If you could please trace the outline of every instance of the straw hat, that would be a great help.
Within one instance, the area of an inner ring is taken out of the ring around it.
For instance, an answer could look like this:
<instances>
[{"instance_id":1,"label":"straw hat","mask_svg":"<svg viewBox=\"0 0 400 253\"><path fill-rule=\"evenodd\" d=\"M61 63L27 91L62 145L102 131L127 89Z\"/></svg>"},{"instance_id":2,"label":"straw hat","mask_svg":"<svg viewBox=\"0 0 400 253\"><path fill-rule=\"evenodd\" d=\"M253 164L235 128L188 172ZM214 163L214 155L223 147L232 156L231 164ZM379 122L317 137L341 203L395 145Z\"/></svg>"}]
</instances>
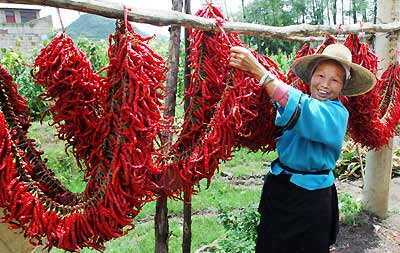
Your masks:
<instances>
[{"instance_id":1,"label":"straw hat","mask_svg":"<svg viewBox=\"0 0 400 253\"><path fill-rule=\"evenodd\" d=\"M306 83L310 84L311 77L315 68L316 64L325 59L330 59L338 61L341 65L347 66L350 70L350 76L343 88L342 87L341 95L352 96L360 95L365 93L372 89L375 84L376 80L375 75L365 68L359 65L352 62L352 56L350 50L345 46L341 44L338 43L327 46L321 54L305 56L298 59L294 62L292 67L295 74Z\"/></svg>"}]
</instances>

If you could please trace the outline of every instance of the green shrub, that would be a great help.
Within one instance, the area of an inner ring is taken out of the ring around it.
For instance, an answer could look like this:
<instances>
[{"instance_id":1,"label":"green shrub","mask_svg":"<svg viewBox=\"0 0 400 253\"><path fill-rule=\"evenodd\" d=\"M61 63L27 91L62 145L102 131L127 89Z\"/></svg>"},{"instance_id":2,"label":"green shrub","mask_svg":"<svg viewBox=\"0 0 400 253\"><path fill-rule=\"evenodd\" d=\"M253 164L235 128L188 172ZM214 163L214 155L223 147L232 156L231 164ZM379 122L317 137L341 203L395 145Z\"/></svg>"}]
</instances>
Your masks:
<instances>
[{"instance_id":1,"label":"green shrub","mask_svg":"<svg viewBox=\"0 0 400 253\"><path fill-rule=\"evenodd\" d=\"M103 68L108 65L109 61L108 56L108 45L104 40L96 41L92 41L87 38L83 36L80 36L77 41L76 43L77 47L85 53L92 66L94 71L97 72L101 70ZM101 75L105 76L105 72L102 72Z\"/></svg>"},{"instance_id":2,"label":"green shrub","mask_svg":"<svg viewBox=\"0 0 400 253\"><path fill-rule=\"evenodd\" d=\"M1 48L2 57L0 59L0 64L3 68L7 70L13 78L15 83L17 83L19 92L21 95L28 99L28 105L30 109L32 118L35 120L39 119L43 111L47 110L48 104L42 100L38 99L38 96L43 93L43 87L36 85L31 75L32 66L28 64L30 60L21 53L18 48Z\"/></svg>"},{"instance_id":3,"label":"green shrub","mask_svg":"<svg viewBox=\"0 0 400 253\"><path fill-rule=\"evenodd\" d=\"M361 222L360 217L361 212L362 210L361 203L353 199L351 195L349 193L345 192L339 192L338 195L339 206L340 222L344 224L353 225Z\"/></svg>"},{"instance_id":4,"label":"green shrub","mask_svg":"<svg viewBox=\"0 0 400 253\"><path fill-rule=\"evenodd\" d=\"M284 75L286 75L290 68L293 62L296 53L294 50L290 53L292 54L286 54L280 50L278 54L274 55L269 55L269 56L278 66Z\"/></svg>"},{"instance_id":5,"label":"green shrub","mask_svg":"<svg viewBox=\"0 0 400 253\"><path fill-rule=\"evenodd\" d=\"M216 248L216 252L244 253L249 252L254 252L255 244L257 235L256 230L259 220L259 215L257 209L255 205L252 205L238 212L228 211L221 211L218 217L218 221L223 225L225 232L225 238L218 242L218 244Z\"/></svg>"}]
</instances>

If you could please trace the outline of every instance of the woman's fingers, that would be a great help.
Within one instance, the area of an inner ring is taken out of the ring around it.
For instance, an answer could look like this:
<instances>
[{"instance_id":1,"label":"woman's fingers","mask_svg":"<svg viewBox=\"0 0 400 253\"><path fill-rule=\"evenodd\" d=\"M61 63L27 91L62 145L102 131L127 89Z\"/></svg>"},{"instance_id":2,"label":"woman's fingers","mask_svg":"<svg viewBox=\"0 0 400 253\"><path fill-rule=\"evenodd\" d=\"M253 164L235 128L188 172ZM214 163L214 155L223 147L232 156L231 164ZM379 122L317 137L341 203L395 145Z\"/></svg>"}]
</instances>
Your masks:
<instances>
[{"instance_id":1,"label":"woman's fingers","mask_svg":"<svg viewBox=\"0 0 400 253\"><path fill-rule=\"evenodd\" d=\"M232 47L230 50L230 55L229 64L230 66L238 68L244 71L250 71L257 63L257 61L249 49L242 47Z\"/></svg>"},{"instance_id":2,"label":"woman's fingers","mask_svg":"<svg viewBox=\"0 0 400 253\"><path fill-rule=\"evenodd\" d=\"M230 50L230 55L229 64L234 67L236 67L240 69L242 69L242 63L244 57L243 53L243 49L245 48L239 47L232 47Z\"/></svg>"}]
</instances>

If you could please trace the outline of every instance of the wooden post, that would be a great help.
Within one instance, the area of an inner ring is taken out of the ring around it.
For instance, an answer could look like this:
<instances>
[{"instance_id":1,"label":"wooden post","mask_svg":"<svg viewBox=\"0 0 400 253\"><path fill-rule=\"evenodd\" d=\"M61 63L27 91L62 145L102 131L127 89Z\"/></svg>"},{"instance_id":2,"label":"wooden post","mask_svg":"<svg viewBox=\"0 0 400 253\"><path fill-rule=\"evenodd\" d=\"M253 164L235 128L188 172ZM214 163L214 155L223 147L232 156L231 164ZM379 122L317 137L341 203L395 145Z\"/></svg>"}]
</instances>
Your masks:
<instances>
[{"instance_id":1,"label":"wooden post","mask_svg":"<svg viewBox=\"0 0 400 253\"><path fill-rule=\"evenodd\" d=\"M168 219L168 215L167 198L161 198L156 201L155 229L155 253L167 253L168 251L168 236L169 230Z\"/></svg>"},{"instance_id":2,"label":"wooden post","mask_svg":"<svg viewBox=\"0 0 400 253\"><path fill-rule=\"evenodd\" d=\"M362 198L363 208L369 212L382 218L387 217L389 194L389 187L391 179L392 167L392 146L393 140L391 139L388 145L376 151L371 151L367 153L366 168ZM399 45L399 36L395 34L389 35L386 33L376 33L376 53L379 59L384 59L379 65L380 72L383 72L393 60L395 56L395 50ZM378 0L378 8L377 23L387 23L394 22L395 20L399 21L400 15L400 0ZM378 73L379 77L382 73Z\"/></svg>"},{"instance_id":3,"label":"wooden post","mask_svg":"<svg viewBox=\"0 0 400 253\"><path fill-rule=\"evenodd\" d=\"M190 198L187 192L184 193L183 214L183 230L182 253L191 253L191 240L192 236L191 227L192 222L191 215L192 206L190 202ZM184 86L185 92L189 88L190 84L190 78L188 75L190 74L189 61L188 57L189 55L189 44L190 44L188 39L189 35L189 29L185 27L184 32L185 59L184 80ZM191 0L185 0L185 14L191 14ZM184 104L184 111L186 111L190 102L190 98L186 97Z\"/></svg>"},{"instance_id":4,"label":"wooden post","mask_svg":"<svg viewBox=\"0 0 400 253\"><path fill-rule=\"evenodd\" d=\"M166 109L165 114L167 116L174 117L175 115L177 80L179 63L180 33L181 27L174 25L170 27L169 54L169 71L167 77L167 93L165 101L165 105ZM156 204L155 227L155 253L167 253L168 251L169 228L168 219L168 215L167 198L160 198ZM172 10L182 12L182 0L172 0ZM172 135L168 134L162 142L165 143L172 140Z\"/></svg>"}]
</instances>

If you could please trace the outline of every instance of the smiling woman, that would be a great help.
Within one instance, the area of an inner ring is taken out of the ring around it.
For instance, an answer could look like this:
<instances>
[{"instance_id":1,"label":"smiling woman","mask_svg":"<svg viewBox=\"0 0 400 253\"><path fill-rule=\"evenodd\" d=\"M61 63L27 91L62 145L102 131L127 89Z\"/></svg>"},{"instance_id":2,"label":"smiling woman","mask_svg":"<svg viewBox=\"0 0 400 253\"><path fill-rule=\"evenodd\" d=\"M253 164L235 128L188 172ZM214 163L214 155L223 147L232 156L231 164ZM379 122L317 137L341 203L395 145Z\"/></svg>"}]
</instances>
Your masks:
<instances>
[{"instance_id":1,"label":"smiling woman","mask_svg":"<svg viewBox=\"0 0 400 253\"><path fill-rule=\"evenodd\" d=\"M257 230L258 234L256 252L329 252L329 246L335 243L338 230L338 200L332 171L340 155L342 144L346 131L349 113L339 99L339 95L356 96L367 92L375 85L375 77L370 71L352 62L352 56L350 50L341 44L331 44L320 54L301 57L295 61L292 67L295 74L310 86L311 97L284 83L262 66L248 49L241 47L232 47L229 64L234 67L252 73L259 83L277 104L277 112L274 124L280 128L277 146L278 159L272 162L270 171L265 180L259 206L260 222Z\"/></svg>"}]
</instances>

